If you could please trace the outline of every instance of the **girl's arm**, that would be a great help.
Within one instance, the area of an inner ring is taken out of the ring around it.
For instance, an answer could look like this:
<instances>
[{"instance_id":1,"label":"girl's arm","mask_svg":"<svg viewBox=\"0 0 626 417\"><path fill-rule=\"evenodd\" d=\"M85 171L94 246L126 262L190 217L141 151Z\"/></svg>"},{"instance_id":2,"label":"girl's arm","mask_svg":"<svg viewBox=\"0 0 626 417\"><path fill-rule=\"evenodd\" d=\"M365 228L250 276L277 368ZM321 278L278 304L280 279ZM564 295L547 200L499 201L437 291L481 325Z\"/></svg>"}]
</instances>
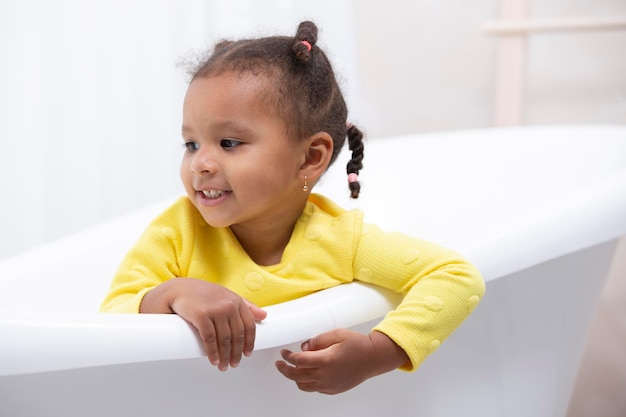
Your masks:
<instances>
[{"instance_id":1,"label":"girl's arm","mask_svg":"<svg viewBox=\"0 0 626 417\"><path fill-rule=\"evenodd\" d=\"M303 344L301 352L282 351L283 360L276 363L277 368L288 378L294 380L302 390L329 393L339 393L354 387L369 378L397 368L414 370L467 318L484 294L485 287L480 273L469 263L456 253L431 243L399 234L384 233L372 225L359 243L354 262L356 279L388 288L405 294L403 301L378 324L368 336L345 329L335 330L318 336Z\"/></svg>"},{"instance_id":2,"label":"girl's arm","mask_svg":"<svg viewBox=\"0 0 626 417\"><path fill-rule=\"evenodd\" d=\"M194 239L194 228L190 205L184 200L180 200L149 224L139 240L122 261L101 307L102 312L133 313L176 313L195 327L199 332L204 348L211 363L223 370L230 366L238 366L242 355L249 355L253 348L255 337L255 321L265 318L266 313L226 288L216 284L194 278L178 278L187 274L185 265L189 265Z\"/></svg>"},{"instance_id":3,"label":"girl's arm","mask_svg":"<svg viewBox=\"0 0 626 417\"><path fill-rule=\"evenodd\" d=\"M163 283L148 292L144 297L140 307L140 313L176 313L197 329L206 353L211 363L224 372L229 366L237 367L241 360L242 355L250 356L254 346L256 322L262 320L266 317L266 312L233 292L219 285L196 279L188 278L174 278Z\"/></svg>"},{"instance_id":4,"label":"girl's arm","mask_svg":"<svg viewBox=\"0 0 626 417\"><path fill-rule=\"evenodd\" d=\"M138 240L122 260L114 276L109 289L100 307L100 312L121 313L139 313L140 304L147 293L168 280L183 275L179 264L190 256L184 251L183 235L193 234L193 227L181 221L186 215L183 201L179 200L150 223Z\"/></svg>"},{"instance_id":5,"label":"girl's arm","mask_svg":"<svg viewBox=\"0 0 626 417\"><path fill-rule=\"evenodd\" d=\"M277 361L276 365L279 371L286 377L294 381L301 390L309 392L318 392L328 394L336 394L349 390L370 378L396 369L408 361L408 355L386 335L377 331L373 331L368 335L363 334L346 329L338 329L317 336L301 344L302 352L293 352L286 349L280 352L285 361Z\"/></svg>"}]
</instances>

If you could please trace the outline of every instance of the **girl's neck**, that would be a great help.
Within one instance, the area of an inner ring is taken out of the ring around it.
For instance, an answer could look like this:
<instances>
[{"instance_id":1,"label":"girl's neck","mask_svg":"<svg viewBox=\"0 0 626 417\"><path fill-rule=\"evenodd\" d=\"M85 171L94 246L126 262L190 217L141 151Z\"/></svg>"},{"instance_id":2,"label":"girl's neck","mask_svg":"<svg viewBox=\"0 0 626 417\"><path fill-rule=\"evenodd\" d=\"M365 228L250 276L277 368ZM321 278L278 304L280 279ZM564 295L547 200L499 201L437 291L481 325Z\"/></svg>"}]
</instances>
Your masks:
<instances>
[{"instance_id":1,"label":"girl's neck","mask_svg":"<svg viewBox=\"0 0 626 417\"><path fill-rule=\"evenodd\" d=\"M253 227L249 225L231 225L231 230L239 242L241 246L252 260L257 264L263 266L275 265L280 263L284 252L291 238L297 217L294 221L275 223L267 223Z\"/></svg>"}]
</instances>

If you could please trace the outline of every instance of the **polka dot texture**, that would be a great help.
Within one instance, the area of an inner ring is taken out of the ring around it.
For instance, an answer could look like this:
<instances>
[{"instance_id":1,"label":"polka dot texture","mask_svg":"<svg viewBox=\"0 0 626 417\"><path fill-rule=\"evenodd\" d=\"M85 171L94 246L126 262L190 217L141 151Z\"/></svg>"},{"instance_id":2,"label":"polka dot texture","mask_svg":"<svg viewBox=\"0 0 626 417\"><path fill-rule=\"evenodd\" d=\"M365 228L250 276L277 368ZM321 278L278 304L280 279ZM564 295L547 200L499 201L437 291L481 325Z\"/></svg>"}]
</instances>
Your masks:
<instances>
[{"instance_id":1,"label":"polka dot texture","mask_svg":"<svg viewBox=\"0 0 626 417\"><path fill-rule=\"evenodd\" d=\"M313 195L295 226L289 244L285 247L280 263L266 266L256 264L247 254L229 229L217 229L207 225L187 198L182 198L149 225L145 233L123 261L102 307L102 311L136 312L146 291L173 277L191 277L223 285L259 306L276 304L357 279L404 295L404 299L397 308L387 314L375 328L388 336L405 350L411 361L401 368L410 370L418 367L427 356L437 349L476 307L484 292L484 284L478 271L458 254L428 242L401 234L382 231L378 226L363 224L363 214L357 211L345 211L321 196Z\"/></svg>"}]
</instances>

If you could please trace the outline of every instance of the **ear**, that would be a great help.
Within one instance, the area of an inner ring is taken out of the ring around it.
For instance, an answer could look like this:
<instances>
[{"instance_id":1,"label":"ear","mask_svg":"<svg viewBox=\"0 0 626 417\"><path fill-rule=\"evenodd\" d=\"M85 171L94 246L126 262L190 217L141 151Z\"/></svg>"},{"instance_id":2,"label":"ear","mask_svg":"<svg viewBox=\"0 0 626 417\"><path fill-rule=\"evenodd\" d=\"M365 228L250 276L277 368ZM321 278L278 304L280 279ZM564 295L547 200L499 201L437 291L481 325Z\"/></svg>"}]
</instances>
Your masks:
<instances>
[{"instance_id":1,"label":"ear","mask_svg":"<svg viewBox=\"0 0 626 417\"><path fill-rule=\"evenodd\" d=\"M334 146L332 138L327 132L318 132L307 139L304 143L306 147L305 152L305 160L301 167L301 171L314 183L326 170L329 166L333 151Z\"/></svg>"}]
</instances>

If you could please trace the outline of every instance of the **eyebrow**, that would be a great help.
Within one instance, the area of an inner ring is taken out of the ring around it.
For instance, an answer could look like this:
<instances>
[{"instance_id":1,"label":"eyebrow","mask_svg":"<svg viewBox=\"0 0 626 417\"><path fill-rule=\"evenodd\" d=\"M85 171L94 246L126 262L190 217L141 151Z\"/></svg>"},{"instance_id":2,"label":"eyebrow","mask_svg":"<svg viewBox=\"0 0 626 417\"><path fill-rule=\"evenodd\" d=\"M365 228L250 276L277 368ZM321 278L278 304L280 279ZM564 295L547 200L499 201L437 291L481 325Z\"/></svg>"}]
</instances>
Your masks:
<instances>
[{"instance_id":1,"label":"eyebrow","mask_svg":"<svg viewBox=\"0 0 626 417\"><path fill-rule=\"evenodd\" d=\"M239 134L252 132L252 129L244 124L235 121L229 120L224 121L216 123L217 124L211 126L211 129L219 131L224 130L229 130ZM182 124L182 133L189 133L193 131L192 127Z\"/></svg>"}]
</instances>

